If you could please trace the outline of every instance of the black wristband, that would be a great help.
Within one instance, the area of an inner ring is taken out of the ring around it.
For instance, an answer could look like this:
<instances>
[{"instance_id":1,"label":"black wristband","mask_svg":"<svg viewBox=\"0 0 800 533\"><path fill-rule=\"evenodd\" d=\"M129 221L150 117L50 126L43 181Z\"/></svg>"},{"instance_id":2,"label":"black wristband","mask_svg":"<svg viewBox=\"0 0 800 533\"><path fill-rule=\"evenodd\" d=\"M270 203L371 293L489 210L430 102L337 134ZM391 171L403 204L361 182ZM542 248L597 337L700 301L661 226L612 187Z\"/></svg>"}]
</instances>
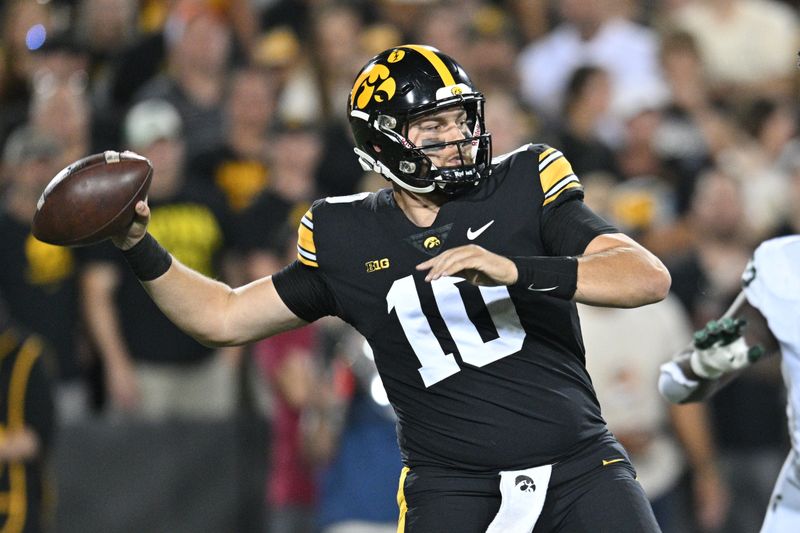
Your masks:
<instances>
[{"instance_id":1,"label":"black wristband","mask_svg":"<svg viewBox=\"0 0 800 533\"><path fill-rule=\"evenodd\" d=\"M568 300L574 296L577 285L577 273L578 261L576 257L570 256L551 257L545 256L533 256L529 257L512 257L508 258L516 265L518 272L518 278L514 286Z\"/></svg>"},{"instance_id":2,"label":"black wristband","mask_svg":"<svg viewBox=\"0 0 800 533\"><path fill-rule=\"evenodd\" d=\"M161 276L168 270L172 263L172 258L168 251L161 246L156 239L148 233L138 243L129 249L122 251L124 257L139 280L144 281L151 281Z\"/></svg>"}]
</instances>

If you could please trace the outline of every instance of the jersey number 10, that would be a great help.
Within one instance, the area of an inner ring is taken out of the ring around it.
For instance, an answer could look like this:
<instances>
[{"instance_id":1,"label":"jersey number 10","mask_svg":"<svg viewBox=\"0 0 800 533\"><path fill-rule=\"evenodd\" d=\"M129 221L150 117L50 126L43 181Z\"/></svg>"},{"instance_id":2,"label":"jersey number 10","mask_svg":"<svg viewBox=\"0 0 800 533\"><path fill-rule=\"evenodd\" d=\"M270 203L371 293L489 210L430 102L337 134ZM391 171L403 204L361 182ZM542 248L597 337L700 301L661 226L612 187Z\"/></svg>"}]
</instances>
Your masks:
<instances>
[{"instance_id":1,"label":"jersey number 10","mask_svg":"<svg viewBox=\"0 0 800 533\"><path fill-rule=\"evenodd\" d=\"M497 332L497 337L486 343L468 315L464 300L456 284L465 281L461 278L445 277L431 281L435 302L463 362L478 367L482 367L521 350L525 334L506 286L490 287L477 287ZM432 330L429 319L425 316L413 277L410 275L394 281L386 297L389 314L394 309L405 334L421 365L419 372L427 388L461 370L452 353L445 353Z\"/></svg>"}]
</instances>

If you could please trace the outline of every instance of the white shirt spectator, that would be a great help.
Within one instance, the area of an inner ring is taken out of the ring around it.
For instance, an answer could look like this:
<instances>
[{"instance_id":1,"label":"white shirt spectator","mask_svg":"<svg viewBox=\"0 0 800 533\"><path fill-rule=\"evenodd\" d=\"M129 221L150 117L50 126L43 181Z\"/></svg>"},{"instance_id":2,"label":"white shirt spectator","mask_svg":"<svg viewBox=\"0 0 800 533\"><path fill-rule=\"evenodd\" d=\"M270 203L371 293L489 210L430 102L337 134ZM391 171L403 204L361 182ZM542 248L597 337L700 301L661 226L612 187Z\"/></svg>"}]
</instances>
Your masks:
<instances>
[{"instance_id":1,"label":"white shirt spectator","mask_svg":"<svg viewBox=\"0 0 800 533\"><path fill-rule=\"evenodd\" d=\"M800 27L797 12L786 5L770 0L730 0L729 13L724 13L709 2L690 2L676 11L673 18L677 26L693 35L697 42L711 82L717 84L762 82L767 79L791 76L794 71L800 39Z\"/></svg>"},{"instance_id":2,"label":"white shirt spectator","mask_svg":"<svg viewBox=\"0 0 800 533\"><path fill-rule=\"evenodd\" d=\"M639 479L650 499L658 498L677 484L686 467L686 461L676 436L670 431L669 406L660 396L655 386L661 364L669 360L673 353L683 347L691 331L688 317L678 301L670 296L662 302L636 309L616 309L595 307L579 304L578 308L586 351L586 364L606 421L610 430L625 443L626 435L647 444L638 449L628 449Z\"/></svg>"},{"instance_id":3,"label":"white shirt spectator","mask_svg":"<svg viewBox=\"0 0 800 533\"><path fill-rule=\"evenodd\" d=\"M667 90L660 69L658 59L659 42L656 33L646 27L621 18L615 18L607 20L590 40L583 40L576 27L568 23L563 23L543 38L527 46L521 53L518 60L518 70L523 98L541 112L552 117L561 109L562 94L571 75L576 68L587 64L601 67L609 73L612 81L612 114L620 116L626 115L635 108L646 107L659 104L666 98Z\"/></svg>"}]
</instances>

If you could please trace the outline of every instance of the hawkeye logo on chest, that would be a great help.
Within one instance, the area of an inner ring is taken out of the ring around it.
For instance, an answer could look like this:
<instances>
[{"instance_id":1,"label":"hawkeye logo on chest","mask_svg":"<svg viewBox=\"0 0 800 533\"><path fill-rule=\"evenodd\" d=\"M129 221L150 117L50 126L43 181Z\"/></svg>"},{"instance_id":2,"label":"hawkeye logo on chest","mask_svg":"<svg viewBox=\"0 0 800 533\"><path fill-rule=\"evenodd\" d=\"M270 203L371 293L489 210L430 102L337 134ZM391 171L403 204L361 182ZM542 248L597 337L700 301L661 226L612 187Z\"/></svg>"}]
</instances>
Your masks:
<instances>
[{"instance_id":1,"label":"hawkeye logo on chest","mask_svg":"<svg viewBox=\"0 0 800 533\"><path fill-rule=\"evenodd\" d=\"M376 260L368 261L365 264L367 273L375 272L375 271L387 269L390 267L390 262L388 258L384 258Z\"/></svg>"},{"instance_id":2,"label":"hawkeye logo on chest","mask_svg":"<svg viewBox=\"0 0 800 533\"><path fill-rule=\"evenodd\" d=\"M405 238L405 241L416 249L430 256L435 256L440 252L453 226L453 222L439 227L428 229L422 232Z\"/></svg>"},{"instance_id":3,"label":"hawkeye logo on chest","mask_svg":"<svg viewBox=\"0 0 800 533\"><path fill-rule=\"evenodd\" d=\"M428 250L439 247L441 243L440 239L436 236L431 236L426 238L423 242L423 247Z\"/></svg>"}]
</instances>

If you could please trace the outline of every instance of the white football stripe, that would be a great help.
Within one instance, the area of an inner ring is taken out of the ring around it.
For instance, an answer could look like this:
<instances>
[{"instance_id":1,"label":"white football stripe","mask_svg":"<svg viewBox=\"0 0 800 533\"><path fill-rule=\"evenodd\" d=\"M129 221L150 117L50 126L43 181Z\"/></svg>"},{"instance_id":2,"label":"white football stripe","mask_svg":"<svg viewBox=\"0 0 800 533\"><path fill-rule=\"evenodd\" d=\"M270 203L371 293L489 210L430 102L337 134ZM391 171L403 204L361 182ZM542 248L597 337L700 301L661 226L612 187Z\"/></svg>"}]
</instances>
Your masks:
<instances>
[{"instance_id":1,"label":"white football stripe","mask_svg":"<svg viewBox=\"0 0 800 533\"><path fill-rule=\"evenodd\" d=\"M573 173L564 178L551 188L549 192L545 196L546 199L554 195L562 189L567 185L572 182L579 182L578 178Z\"/></svg>"}]
</instances>

